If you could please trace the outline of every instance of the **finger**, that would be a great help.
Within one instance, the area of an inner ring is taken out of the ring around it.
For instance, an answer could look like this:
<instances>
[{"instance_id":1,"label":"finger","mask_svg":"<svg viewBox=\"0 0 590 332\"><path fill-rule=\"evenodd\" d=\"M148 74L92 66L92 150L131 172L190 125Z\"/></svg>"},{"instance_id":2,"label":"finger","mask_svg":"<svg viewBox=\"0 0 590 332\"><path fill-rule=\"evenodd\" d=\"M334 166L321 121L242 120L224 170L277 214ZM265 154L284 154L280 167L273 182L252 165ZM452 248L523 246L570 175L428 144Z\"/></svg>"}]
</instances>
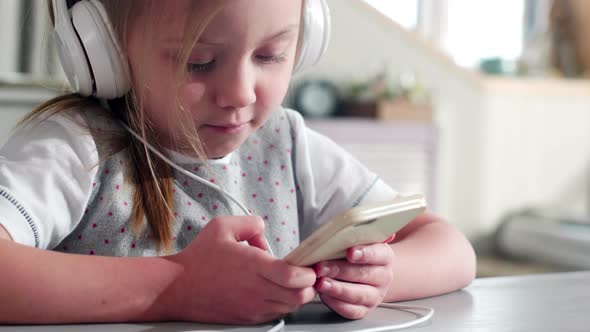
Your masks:
<instances>
[{"instance_id":1,"label":"finger","mask_svg":"<svg viewBox=\"0 0 590 332\"><path fill-rule=\"evenodd\" d=\"M267 280L285 288L296 289L311 287L315 284L317 278L314 269L307 267L292 266L281 260L275 260L266 266L270 267L260 271L260 275Z\"/></svg>"},{"instance_id":2,"label":"finger","mask_svg":"<svg viewBox=\"0 0 590 332\"><path fill-rule=\"evenodd\" d=\"M326 277L337 280L375 286L387 285L391 283L393 273L390 267L378 265L354 264L344 261L329 261L320 263L316 266L317 276L320 277Z\"/></svg>"},{"instance_id":3,"label":"finger","mask_svg":"<svg viewBox=\"0 0 590 332\"><path fill-rule=\"evenodd\" d=\"M389 244L381 243L371 245L351 247L347 251L347 260L352 263L359 264L386 265L393 263L394 254L393 250Z\"/></svg>"},{"instance_id":4,"label":"finger","mask_svg":"<svg viewBox=\"0 0 590 332\"><path fill-rule=\"evenodd\" d=\"M322 277L317 283L316 287L320 295L327 295L333 298L350 304L371 307L375 306L381 302L382 298L378 289L370 285L350 283Z\"/></svg>"},{"instance_id":5,"label":"finger","mask_svg":"<svg viewBox=\"0 0 590 332\"><path fill-rule=\"evenodd\" d=\"M283 289L277 292L273 292L270 298L265 298L265 302L270 305L269 311L278 313L287 314L296 311L304 305L312 301L318 293L313 287L308 287L300 290L293 290Z\"/></svg>"},{"instance_id":6,"label":"finger","mask_svg":"<svg viewBox=\"0 0 590 332\"><path fill-rule=\"evenodd\" d=\"M211 221L212 227L216 228L220 236L237 242L246 241L252 246L259 248L266 251L267 249L266 241L264 235L264 231L265 225L261 218L257 217L228 217L215 218Z\"/></svg>"},{"instance_id":7,"label":"finger","mask_svg":"<svg viewBox=\"0 0 590 332\"><path fill-rule=\"evenodd\" d=\"M342 316L349 319L361 319L365 317L371 309L365 306L357 305L341 301L326 294L322 294L320 297L323 303Z\"/></svg>"}]
</instances>

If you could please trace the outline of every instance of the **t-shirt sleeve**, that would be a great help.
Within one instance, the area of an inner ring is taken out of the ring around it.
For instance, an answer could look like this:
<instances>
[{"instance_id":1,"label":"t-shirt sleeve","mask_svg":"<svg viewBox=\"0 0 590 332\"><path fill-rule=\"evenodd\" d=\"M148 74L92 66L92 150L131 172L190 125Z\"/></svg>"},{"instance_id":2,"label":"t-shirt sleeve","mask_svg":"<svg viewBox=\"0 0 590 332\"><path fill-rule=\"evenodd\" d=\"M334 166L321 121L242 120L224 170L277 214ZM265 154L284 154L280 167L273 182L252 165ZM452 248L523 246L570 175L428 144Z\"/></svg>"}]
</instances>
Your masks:
<instances>
[{"instance_id":1,"label":"t-shirt sleeve","mask_svg":"<svg viewBox=\"0 0 590 332\"><path fill-rule=\"evenodd\" d=\"M300 231L303 239L310 235L315 229L335 216L361 204L385 201L396 197L397 193L376 174L371 171L344 149L328 138L306 127L303 118L296 112L287 110L288 117L291 122L294 140L293 149L296 181L299 193Z\"/></svg>"},{"instance_id":2,"label":"t-shirt sleeve","mask_svg":"<svg viewBox=\"0 0 590 332\"><path fill-rule=\"evenodd\" d=\"M0 223L7 231L15 242L29 246L47 249L53 249L74 229L82 218L91 193L94 179L97 171L98 155L94 139L83 125L84 121L81 115L73 118L62 115L55 115L47 119L34 121L18 129L14 133L0 149Z\"/></svg>"}]
</instances>

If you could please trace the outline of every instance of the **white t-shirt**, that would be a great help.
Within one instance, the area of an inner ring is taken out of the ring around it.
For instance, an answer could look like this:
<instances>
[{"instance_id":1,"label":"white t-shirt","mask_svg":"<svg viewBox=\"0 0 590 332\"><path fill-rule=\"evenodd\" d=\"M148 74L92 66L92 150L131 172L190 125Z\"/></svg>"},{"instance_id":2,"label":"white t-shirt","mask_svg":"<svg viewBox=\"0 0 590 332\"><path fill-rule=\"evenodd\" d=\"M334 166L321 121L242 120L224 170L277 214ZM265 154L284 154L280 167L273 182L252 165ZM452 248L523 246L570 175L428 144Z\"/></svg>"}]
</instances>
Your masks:
<instances>
[{"instance_id":1,"label":"white t-shirt","mask_svg":"<svg viewBox=\"0 0 590 332\"><path fill-rule=\"evenodd\" d=\"M87 208L100 161L95 140L88 132L85 118L80 115L56 115L42 121L37 121L17 130L0 150L0 223L17 243L42 248L53 249L76 228ZM293 149L297 150L293 164L297 184L301 185L303 204L300 226L301 237L305 238L318 227L332 217L358 204L388 200L395 196L396 192L330 139L306 127L303 118L295 111L280 109L282 116L288 118L292 129ZM173 153L168 154L177 162L186 162L190 158ZM229 157L209 162L215 164L229 162Z\"/></svg>"}]
</instances>

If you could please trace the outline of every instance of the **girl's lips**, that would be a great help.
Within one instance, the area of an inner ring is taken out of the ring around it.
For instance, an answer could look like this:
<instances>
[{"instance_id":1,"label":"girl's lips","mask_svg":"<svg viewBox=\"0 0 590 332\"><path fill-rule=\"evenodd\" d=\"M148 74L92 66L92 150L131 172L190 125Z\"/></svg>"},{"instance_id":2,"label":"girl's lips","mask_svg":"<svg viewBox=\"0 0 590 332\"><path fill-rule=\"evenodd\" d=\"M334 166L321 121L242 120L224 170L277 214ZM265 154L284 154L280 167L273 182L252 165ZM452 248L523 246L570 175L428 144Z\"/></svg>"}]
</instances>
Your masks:
<instances>
[{"instance_id":1,"label":"girl's lips","mask_svg":"<svg viewBox=\"0 0 590 332\"><path fill-rule=\"evenodd\" d=\"M219 132L230 134L236 134L242 131L246 127L246 123L243 123L239 124L234 124L214 125L205 125L205 127L213 130Z\"/></svg>"}]
</instances>

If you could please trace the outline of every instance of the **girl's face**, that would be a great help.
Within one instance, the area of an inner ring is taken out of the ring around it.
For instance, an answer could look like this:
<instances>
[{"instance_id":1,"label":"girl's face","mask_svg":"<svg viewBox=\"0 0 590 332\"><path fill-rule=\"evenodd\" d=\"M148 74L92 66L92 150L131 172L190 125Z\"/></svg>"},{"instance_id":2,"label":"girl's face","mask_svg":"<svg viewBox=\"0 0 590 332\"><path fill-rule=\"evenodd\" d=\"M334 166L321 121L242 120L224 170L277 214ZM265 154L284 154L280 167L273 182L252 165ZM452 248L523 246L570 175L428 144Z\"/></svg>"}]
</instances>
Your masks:
<instances>
[{"instance_id":1,"label":"girl's face","mask_svg":"<svg viewBox=\"0 0 590 332\"><path fill-rule=\"evenodd\" d=\"M208 158L220 158L235 150L256 130L261 126L280 105L286 93L294 65L299 34L302 0L231 0L212 20L206 28L192 51L187 65L188 79L181 84L180 102L191 117ZM141 77L142 85L134 87L143 91L145 112L163 138L175 132L171 106L177 94L178 85L175 81L176 57L181 49L185 24L191 20L188 16L191 0L157 1L156 7L160 7L155 21L152 15L145 15L145 19L154 21L151 29L154 33L154 50L146 49L143 42L142 29L130 28L128 50L130 65L135 77Z\"/></svg>"}]
</instances>

